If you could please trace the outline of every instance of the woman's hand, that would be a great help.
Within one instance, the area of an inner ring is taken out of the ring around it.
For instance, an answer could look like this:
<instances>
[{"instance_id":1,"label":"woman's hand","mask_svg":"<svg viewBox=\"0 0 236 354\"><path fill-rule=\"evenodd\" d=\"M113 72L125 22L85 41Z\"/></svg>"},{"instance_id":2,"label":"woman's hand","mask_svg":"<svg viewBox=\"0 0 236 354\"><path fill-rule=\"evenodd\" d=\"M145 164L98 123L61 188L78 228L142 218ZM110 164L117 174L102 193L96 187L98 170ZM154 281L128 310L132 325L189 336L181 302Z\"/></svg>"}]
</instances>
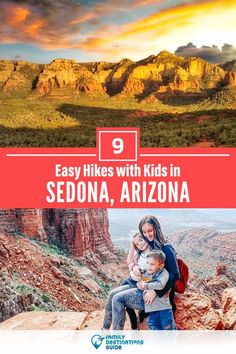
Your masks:
<instances>
[{"instance_id":1,"label":"woman's hand","mask_svg":"<svg viewBox=\"0 0 236 354\"><path fill-rule=\"evenodd\" d=\"M141 277L141 273L138 265L135 265L132 270L133 274L138 277Z\"/></svg>"},{"instance_id":2,"label":"woman's hand","mask_svg":"<svg viewBox=\"0 0 236 354\"><path fill-rule=\"evenodd\" d=\"M153 290L145 290L144 292L144 296L143 296L145 304L151 305L154 299L157 295L155 291Z\"/></svg>"},{"instance_id":3,"label":"woman's hand","mask_svg":"<svg viewBox=\"0 0 236 354\"><path fill-rule=\"evenodd\" d=\"M170 290L166 292L163 296L168 299L169 298Z\"/></svg>"}]
</instances>

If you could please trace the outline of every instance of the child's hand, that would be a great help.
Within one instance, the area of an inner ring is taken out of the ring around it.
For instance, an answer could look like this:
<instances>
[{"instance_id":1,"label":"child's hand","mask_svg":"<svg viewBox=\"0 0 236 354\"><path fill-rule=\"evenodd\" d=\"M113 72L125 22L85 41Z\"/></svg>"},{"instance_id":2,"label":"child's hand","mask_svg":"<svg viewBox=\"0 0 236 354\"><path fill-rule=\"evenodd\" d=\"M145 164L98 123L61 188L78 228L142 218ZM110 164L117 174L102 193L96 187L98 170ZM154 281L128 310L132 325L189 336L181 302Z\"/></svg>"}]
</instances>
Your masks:
<instances>
[{"instance_id":1,"label":"child's hand","mask_svg":"<svg viewBox=\"0 0 236 354\"><path fill-rule=\"evenodd\" d=\"M141 290L145 290L146 288L146 283L143 281L141 281L137 283L137 287Z\"/></svg>"},{"instance_id":2,"label":"child's hand","mask_svg":"<svg viewBox=\"0 0 236 354\"><path fill-rule=\"evenodd\" d=\"M132 271L135 276L140 277L141 277L141 275L140 270L138 265L136 265L134 266Z\"/></svg>"}]
</instances>

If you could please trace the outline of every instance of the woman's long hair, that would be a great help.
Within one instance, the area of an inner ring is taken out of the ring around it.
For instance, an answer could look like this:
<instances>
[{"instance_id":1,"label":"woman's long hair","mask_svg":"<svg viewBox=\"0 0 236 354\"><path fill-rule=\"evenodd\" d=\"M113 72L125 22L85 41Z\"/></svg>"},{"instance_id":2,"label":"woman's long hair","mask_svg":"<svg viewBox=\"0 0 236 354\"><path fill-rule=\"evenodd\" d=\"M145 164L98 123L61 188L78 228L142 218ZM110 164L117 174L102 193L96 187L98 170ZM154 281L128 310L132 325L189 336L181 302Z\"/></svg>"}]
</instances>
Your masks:
<instances>
[{"instance_id":1,"label":"woman's long hair","mask_svg":"<svg viewBox=\"0 0 236 354\"><path fill-rule=\"evenodd\" d=\"M142 228L144 224L149 224L153 226L154 234L154 244L159 248L166 243L166 240L163 234L160 223L156 217L151 215L147 215L142 218L139 223L139 230L144 239L149 243L151 242L146 238L143 234Z\"/></svg>"}]
</instances>

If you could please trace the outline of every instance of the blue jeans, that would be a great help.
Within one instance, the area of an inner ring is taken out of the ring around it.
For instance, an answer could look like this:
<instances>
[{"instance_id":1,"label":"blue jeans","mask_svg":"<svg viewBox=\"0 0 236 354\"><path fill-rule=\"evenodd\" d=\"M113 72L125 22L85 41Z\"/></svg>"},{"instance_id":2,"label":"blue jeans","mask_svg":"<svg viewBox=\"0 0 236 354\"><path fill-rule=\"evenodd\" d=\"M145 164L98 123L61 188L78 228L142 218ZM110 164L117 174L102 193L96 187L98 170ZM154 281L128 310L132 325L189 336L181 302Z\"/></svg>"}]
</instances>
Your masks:
<instances>
[{"instance_id":1,"label":"blue jeans","mask_svg":"<svg viewBox=\"0 0 236 354\"><path fill-rule=\"evenodd\" d=\"M150 329L153 330L176 330L176 327L172 311L171 309L168 309L164 310L152 312L151 312L148 319L148 324Z\"/></svg>"},{"instance_id":2,"label":"blue jeans","mask_svg":"<svg viewBox=\"0 0 236 354\"><path fill-rule=\"evenodd\" d=\"M136 287L137 281L135 281L130 277L126 279L121 282L121 285L130 285L131 288Z\"/></svg>"},{"instance_id":3,"label":"blue jeans","mask_svg":"<svg viewBox=\"0 0 236 354\"><path fill-rule=\"evenodd\" d=\"M114 289L109 293L107 302L105 308L105 314L103 324L103 329L108 329L112 326L112 330L121 330L124 328L125 318L125 308L128 307L133 309L142 310L144 309L143 292L137 288L131 288L130 285L123 285Z\"/></svg>"}]
</instances>

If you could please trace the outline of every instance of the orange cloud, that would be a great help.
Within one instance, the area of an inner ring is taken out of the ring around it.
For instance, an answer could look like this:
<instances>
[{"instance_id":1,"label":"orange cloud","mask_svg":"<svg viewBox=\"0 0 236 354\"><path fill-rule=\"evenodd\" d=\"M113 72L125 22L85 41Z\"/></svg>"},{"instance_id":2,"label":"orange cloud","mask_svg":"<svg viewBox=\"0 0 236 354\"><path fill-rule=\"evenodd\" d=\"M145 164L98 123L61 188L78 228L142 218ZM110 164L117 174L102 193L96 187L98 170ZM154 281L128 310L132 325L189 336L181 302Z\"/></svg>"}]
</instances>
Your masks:
<instances>
[{"instance_id":1,"label":"orange cloud","mask_svg":"<svg viewBox=\"0 0 236 354\"><path fill-rule=\"evenodd\" d=\"M21 23L23 23L30 14L30 12L27 8L21 7L18 7L11 9L7 16L6 21L10 27L11 26L14 27L20 24Z\"/></svg>"},{"instance_id":2,"label":"orange cloud","mask_svg":"<svg viewBox=\"0 0 236 354\"><path fill-rule=\"evenodd\" d=\"M202 30L201 21L205 18L211 17L216 20L216 27L217 25L217 20L225 10L228 13L236 12L236 0L203 0L183 4L157 12L147 17L122 26L104 37L104 33L97 32L97 35L87 39L78 46L88 51L93 51L97 50L104 53L112 53L111 47L114 43L120 48L120 52L122 55L125 49L130 52L131 48L135 48L134 42L137 46L140 39L143 46L148 44L142 41L144 40L151 43L156 41L156 36L158 36L158 40L162 37L172 34L176 31L182 30L184 35L187 28L193 26L198 27L198 31ZM102 42L98 41L100 37L102 37ZM95 45L98 43L99 47Z\"/></svg>"},{"instance_id":3,"label":"orange cloud","mask_svg":"<svg viewBox=\"0 0 236 354\"><path fill-rule=\"evenodd\" d=\"M88 13L82 16L77 19L75 19L71 21L70 20L70 24L75 25L83 23L91 20L95 18L96 18L96 14L93 12L89 12L91 13Z\"/></svg>"},{"instance_id":4,"label":"orange cloud","mask_svg":"<svg viewBox=\"0 0 236 354\"><path fill-rule=\"evenodd\" d=\"M30 23L29 25L24 28L24 32L27 36L34 37L38 35L45 24L46 23L42 20L40 19Z\"/></svg>"},{"instance_id":5,"label":"orange cloud","mask_svg":"<svg viewBox=\"0 0 236 354\"><path fill-rule=\"evenodd\" d=\"M116 37L119 39L127 38L129 36L136 35L140 33L145 33L156 29L157 27L162 28L163 25L167 30L167 25L170 31L178 27L175 25L180 23L184 20L183 24L189 24L199 14L203 16L213 10L214 12L217 8L218 12L222 9L228 8L230 6L236 8L236 2L232 0L219 0L217 1L204 1L193 3L186 4L182 4L173 8L167 9L156 13L144 19L139 20L133 23L123 26L121 33Z\"/></svg>"}]
</instances>

